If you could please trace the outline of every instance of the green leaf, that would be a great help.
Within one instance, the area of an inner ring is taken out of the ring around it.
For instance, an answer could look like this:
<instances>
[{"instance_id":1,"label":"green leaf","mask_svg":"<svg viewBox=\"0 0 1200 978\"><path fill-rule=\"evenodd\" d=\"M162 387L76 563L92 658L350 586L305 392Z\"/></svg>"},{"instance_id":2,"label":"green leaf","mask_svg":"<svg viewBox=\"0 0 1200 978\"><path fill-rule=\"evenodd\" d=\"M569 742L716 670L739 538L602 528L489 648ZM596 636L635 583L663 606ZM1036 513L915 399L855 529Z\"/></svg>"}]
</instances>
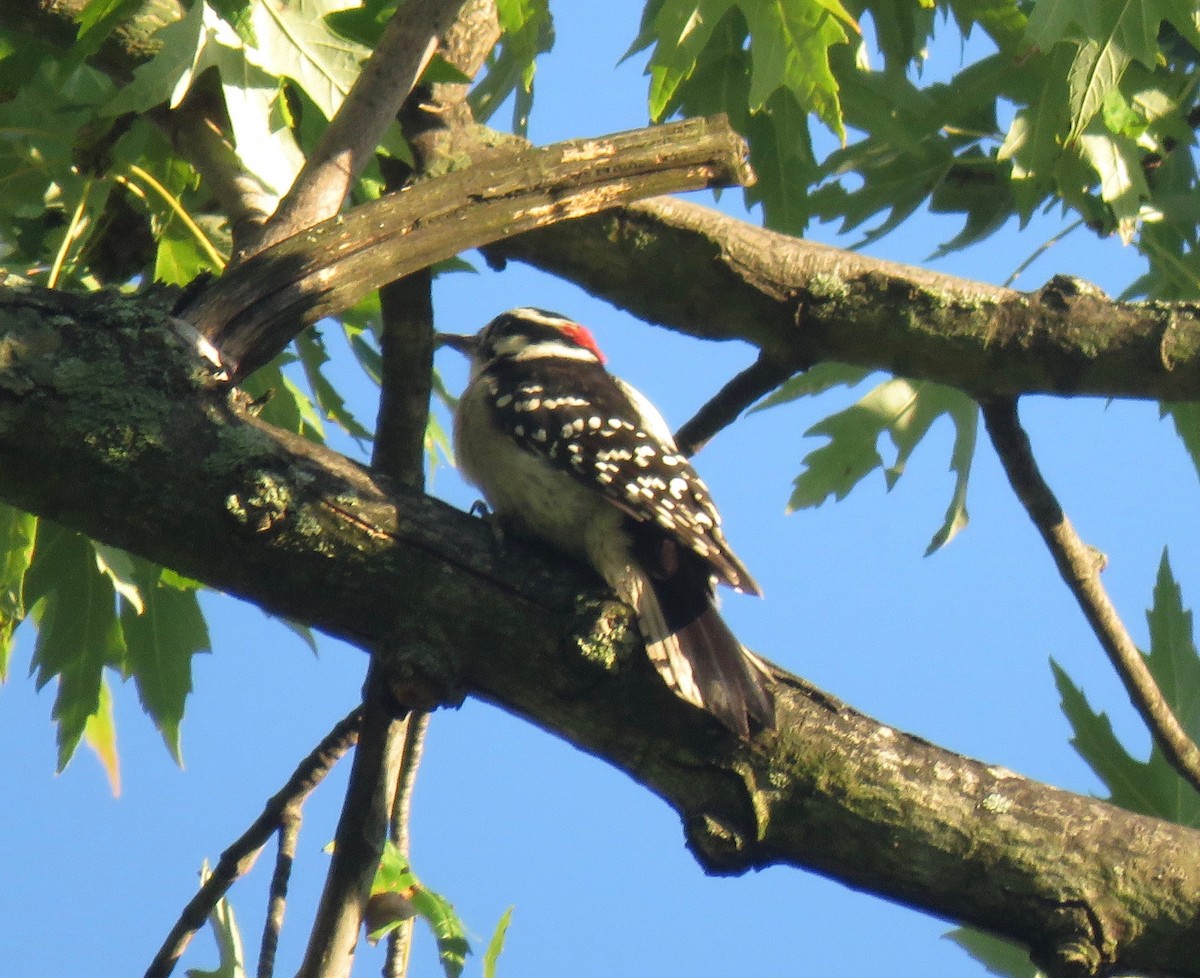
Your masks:
<instances>
[{"instance_id":1,"label":"green leaf","mask_svg":"<svg viewBox=\"0 0 1200 978\"><path fill-rule=\"evenodd\" d=\"M960 392L955 392L961 394L961 399L946 408L955 426L955 439L951 455L950 468L955 474L955 487L941 527L934 534L925 552L926 557L949 543L968 523L966 499L970 470L976 447L979 413L976 403Z\"/></svg>"},{"instance_id":2,"label":"green leaf","mask_svg":"<svg viewBox=\"0 0 1200 978\"><path fill-rule=\"evenodd\" d=\"M547 0L498 0L497 7L499 21L503 32L498 51L489 58L486 75L471 93L470 100L477 121L486 122L510 94L515 94L512 128L514 133L524 136L527 131L529 114L532 107L533 87L537 56L550 50L554 42L554 26Z\"/></svg>"},{"instance_id":3,"label":"green leaf","mask_svg":"<svg viewBox=\"0 0 1200 978\"><path fill-rule=\"evenodd\" d=\"M135 576L134 558L123 550L93 541L97 570L108 576L117 594L136 609L140 615L145 607Z\"/></svg>"},{"instance_id":4,"label":"green leaf","mask_svg":"<svg viewBox=\"0 0 1200 978\"><path fill-rule=\"evenodd\" d=\"M816 112L839 137L845 137L838 94L839 87L830 67L829 48L849 42L846 25L857 34L857 24L837 0L754 0L740 5L750 31L752 69L748 103L752 112L761 108L779 87L789 88L802 108Z\"/></svg>"},{"instance_id":5,"label":"green leaf","mask_svg":"<svg viewBox=\"0 0 1200 978\"><path fill-rule=\"evenodd\" d=\"M324 443L321 419L310 399L282 371L283 365L295 361L295 355L285 352L244 380L240 387L256 401L259 417L273 425L300 435L317 443Z\"/></svg>"},{"instance_id":6,"label":"green leaf","mask_svg":"<svg viewBox=\"0 0 1200 978\"><path fill-rule=\"evenodd\" d=\"M746 130L751 149L750 161L759 180L743 190L747 207L760 202L763 206L763 222L766 227L794 235L802 235L812 215L808 187L816 182L820 171L813 154L806 113L790 91L779 89L771 95L762 109L749 118Z\"/></svg>"},{"instance_id":7,"label":"green leaf","mask_svg":"<svg viewBox=\"0 0 1200 978\"><path fill-rule=\"evenodd\" d=\"M1160 404L1160 417L1171 416L1175 429L1190 457L1199 477L1200 475L1200 402L1173 402Z\"/></svg>"},{"instance_id":8,"label":"green leaf","mask_svg":"<svg viewBox=\"0 0 1200 978\"><path fill-rule=\"evenodd\" d=\"M104 667L124 663L126 646L115 606L116 595L109 577L97 570L96 550L87 538L43 520L39 521L34 562L26 579L29 600L37 602L38 632L31 667L39 690L55 678L59 684L52 714L58 725L58 771L63 770L72 757L90 718L101 710L101 684Z\"/></svg>"},{"instance_id":9,"label":"green leaf","mask_svg":"<svg viewBox=\"0 0 1200 978\"><path fill-rule=\"evenodd\" d=\"M73 58L79 63L98 51L100 47L114 29L140 7L140 0L90 0L75 17L79 30L71 52Z\"/></svg>"},{"instance_id":10,"label":"green leaf","mask_svg":"<svg viewBox=\"0 0 1200 978\"><path fill-rule=\"evenodd\" d=\"M140 611L129 602L121 602L121 620L127 648L124 672L135 680L141 704L155 724L175 761L181 765L180 725L184 712L186 699L192 688L191 663L193 655L212 650L208 632L195 590L178 588L162 583L160 568L137 559L133 570L145 603Z\"/></svg>"},{"instance_id":11,"label":"green leaf","mask_svg":"<svg viewBox=\"0 0 1200 978\"><path fill-rule=\"evenodd\" d=\"M1130 58L1128 54L1114 43L1110 37L1102 40L1089 40L1080 46L1068 73L1068 86L1072 111L1071 126L1066 142L1071 143L1082 134L1095 115L1099 112L1110 94L1115 92Z\"/></svg>"},{"instance_id":12,"label":"green leaf","mask_svg":"<svg viewBox=\"0 0 1200 978\"><path fill-rule=\"evenodd\" d=\"M281 98L281 75L297 72L325 98L309 93L322 108L332 100L330 79L309 60L318 39L332 33L320 22L309 24L297 22L298 11L259 1L251 8L264 23L254 25L269 46L266 51L249 49L236 29L203 0L198 0L184 17L154 34L162 46L154 57L135 71L133 79L105 106L108 114L142 113L164 102L174 109L203 72L213 67L217 70L239 160L277 198L287 190L304 160L285 118ZM320 57L338 63L334 48L352 43L341 40L320 49ZM262 64L276 66L275 74ZM299 6L308 10L307 0Z\"/></svg>"},{"instance_id":13,"label":"green leaf","mask_svg":"<svg viewBox=\"0 0 1200 978\"><path fill-rule=\"evenodd\" d=\"M115 721L111 692L107 679L102 676L98 710L88 718L84 731L83 738L88 747L95 753L106 773L114 797L120 796L121 787L120 768Z\"/></svg>"},{"instance_id":14,"label":"green leaf","mask_svg":"<svg viewBox=\"0 0 1200 978\"><path fill-rule=\"evenodd\" d=\"M1183 606L1181 590L1171 571L1168 552L1164 549L1155 585L1153 606L1147 614L1151 649L1146 661L1166 701L1181 724L1194 739L1200 739L1200 661L1194 641L1193 614Z\"/></svg>"},{"instance_id":15,"label":"green leaf","mask_svg":"<svg viewBox=\"0 0 1200 978\"><path fill-rule=\"evenodd\" d=\"M823 362L795 375L787 380L749 411L753 413L793 401L803 397L819 394L838 386L854 386L871 374L871 369L831 362Z\"/></svg>"},{"instance_id":16,"label":"green leaf","mask_svg":"<svg viewBox=\"0 0 1200 978\"><path fill-rule=\"evenodd\" d=\"M211 13L205 2L196 2L180 19L166 25L153 35L159 48L152 58L135 69L132 80L120 88L104 108L112 116L128 113L141 114L160 104L175 108L186 94L193 80L199 73L206 44L206 16Z\"/></svg>"},{"instance_id":17,"label":"green leaf","mask_svg":"<svg viewBox=\"0 0 1200 978\"><path fill-rule=\"evenodd\" d=\"M33 559L37 520L35 516L0 503L0 682L6 680L14 630L24 618L26 612L24 588L26 573Z\"/></svg>"},{"instance_id":18,"label":"green leaf","mask_svg":"<svg viewBox=\"0 0 1200 978\"><path fill-rule=\"evenodd\" d=\"M735 5L734 0L662 0L648 32L657 40L647 69L651 77L649 104L651 120L661 121L676 98L679 86L690 77L715 28Z\"/></svg>"},{"instance_id":19,"label":"green leaf","mask_svg":"<svg viewBox=\"0 0 1200 978\"><path fill-rule=\"evenodd\" d=\"M957 428L950 468L956 473L956 485L945 519L926 550L928 554L946 544L966 523L966 489L976 438L977 410L973 402L959 390L927 382L895 378L881 383L851 407L828 417L805 433L828 437L828 444L808 454L803 461L805 468L795 481L788 511L821 505L830 495L841 501L869 472L881 467L890 490L902 474L913 451L937 418L947 414ZM886 467L876 445L886 431L897 450L894 462Z\"/></svg>"},{"instance_id":20,"label":"green leaf","mask_svg":"<svg viewBox=\"0 0 1200 978\"><path fill-rule=\"evenodd\" d=\"M439 953L439 958L446 978L459 978L465 965L465 960L470 951L465 929L452 904L440 895L418 884L410 899L418 914L426 921L434 935Z\"/></svg>"},{"instance_id":21,"label":"green leaf","mask_svg":"<svg viewBox=\"0 0 1200 978\"><path fill-rule=\"evenodd\" d=\"M216 970L187 969L187 978L248 978L245 962L244 946L232 906L223 896L208 915L208 922L218 948L219 962ZM200 881L203 886L211 875L206 861L201 870Z\"/></svg>"},{"instance_id":22,"label":"green leaf","mask_svg":"<svg viewBox=\"0 0 1200 978\"><path fill-rule=\"evenodd\" d=\"M310 389L325 417L335 422L352 437L363 443L372 439L372 433L362 425L347 407L345 401L324 374L322 368L330 359L322 337L314 327L303 331L296 337L295 346Z\"/></svg>"},{"instance_id":23,"label":"green leaf","mask_svg":"<svg viewBox=\"0 0 1200 978\"><path fill-rule=\"evenodd\" d=\"M1093 711L1081 690L1052 659L1051 664L1062 700L1062 707L1075 733L1071 743L1110 791L1110 801L1132 811L1200 828L1200 797L1180 776L1155 744L1147 761L1135 760L1117 739L1107 715ZM1168 705L1192 739L1200 738L1200 660L1193 639L1192 613L1183 607L1180 590L1171 572L1168 555L1164 549L1154 590L1154 603L1147 616L1152 648L1145 660Z\"/></svg>"},{"instance_id":24,"label":"green leaf","mask_svg":"<svg viewBox=\"0 0 1200 978\"><path fill-rule=\"evenodd\" d=\"M257 2L250 7L250 20L256 42L247 52L248 59L271 76L290 78L300 86L328 119L334 115L359 74L361 63L371 54L369 49L334 32L325 21L327 15L359 5L357 0L291 0L287 3Z\"/></svg>"},{"instance_id":25,"label":"green leaf","mask_svg":"<svg viewBox=\"0 0 1200 978\"><path fill-rule=\"evenodd\" d=\"M1005 978L1041 978L1042 974L1031 962L1028 949L991 934L969 928L958 928L943 935L949 940L958 945L990 973Z\"/></svg>"},{"instance_id":26,"label":"green leaf","mask_svg":"<svg viewBox=\"0 0 1200 978\"><path fill-rule=\"evenodd\" d=\"M504 911L499 920L482 958L482 969L484 978L495 978L497 961L503 949L508 928L515 907L511 906Z\"/></svg>"},{"instance_id":27,"label":"green leaf","mask_svg":"<svg viewBox=\"0 0 1200 978\"><path fill-rule=\"evenodd\" d=\"M1110 207L1117 232L1123 243L1129 244L1133 238L1142 204L1150 195L1141 163L1143 153L1132 140L1124 136L1107 133L1087 132L1080 139L1081 153L1099 176L1101 183L1101 199Z\"/></svg>"},{"instance_id":28,"label":"green leaf","mask_svg":"<svg viewBox=\"0 0 1200 978\"><path fill-rule=\"evenodd\" d=\"M402 896L428 925L435 937L443 970L447 978L459 978L470 950L464 925L449 901L420 882L412 871L409 861L389 839L385 845L370 894L394 893ZM378 940L402 921L398 919L372 931L370 939Z\"/></svg>"}]
</instances>

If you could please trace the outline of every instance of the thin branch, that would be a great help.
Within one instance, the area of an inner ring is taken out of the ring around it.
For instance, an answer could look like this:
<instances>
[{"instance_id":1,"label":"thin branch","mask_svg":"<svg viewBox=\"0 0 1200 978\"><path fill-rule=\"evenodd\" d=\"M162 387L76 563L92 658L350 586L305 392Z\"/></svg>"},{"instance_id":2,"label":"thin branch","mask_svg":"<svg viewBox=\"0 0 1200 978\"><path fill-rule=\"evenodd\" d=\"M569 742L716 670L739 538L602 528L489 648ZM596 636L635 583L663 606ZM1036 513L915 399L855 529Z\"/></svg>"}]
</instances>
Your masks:
<instances>
[{"instance_id":1,"label":"thin branch","mask_svg":"<svg viewBox=\"0 0 1200 978\"><path fill-rule=\"evenodd\" d=\"M716 395L700 408L694 416L680 427L676 434L676 442L681 453L690 457L702 449L713 436L736 420L741 413L788 378L793 370L761 355L754 364L739 373L721 388Z\"/></svg>"},{"instance_id":2,"label":"thin branch","mask_svg":"<svg viewBox=\"0 0 1200 978\"><path fill-rule=\"evenodd\" d=\"M374 51L284 199L263 230L260 240L249 242L244 258L336 214L347 196L354 180L373 156L385 132L416 85L438 47L438 38L452 25L467 0L407 0L390 18Z\"/></svg>"},{"instance_id":3,"label":"thin branch","mask_svg":"<svg viewBox=\"0 0 1200 978\"><path fill-rule=\"evenodd\" d=\"M1169 762L1192 787L1200 791L1200 750L1187 734L1165 700L1146 663L1102 585L1100 575L1105 563L1103 556L1080 539L1037 466L1027 434L1021 426L1015 398L998 398L981 401L986 427L1015 492L1046 543L1062 577L1075 598L1124 685L1131 700Z\"/></svg>"},{"instance_id":4,"label":"thin branch","mask_svg":"<svg viewBox=\"0 0 1200 978\"><path fill-rule=\"evenodd\" d=\"M204 925L213 908L233 883L251 868L259 852L274 832L284 825L290 812L297 812L307 797L325 777L336 763L358 741L361 710L355 709L335 725L314 750L300 764L281 790L268 800L262 812L245 833L223 852L209 878L186 906L146 972L144 978L167 978L197 930Z\"/></svg>"},{"instance_id":5,"label":"thin branch","mask_svg":"<svg viewBox=\"0 0 1200 978\"><path fill-rule=\"evenodd\" d=\"M298 809L288 809L279 828L278 850L268 898L268 906L261 944L257 972L258 978L272 978L278 945L284 918L287 894L291 872L294 863L302 815Z\"/></svg>"},{"instance_id":6,"label":"thin branch","mask_svg":"<svg viewBox=\"0 0 1200 978\"><path fill-rule=\"evenodd\" d=\"M390 837L397 848L406 858L410 856L410 835L413 789L423 753L430 713L415 711L408 718L404 750L401 760L391 818ZM384 978L403 978L408 972L412 943L414 920L410 918L401 923L389 936L387 955L383 972Z\"/></svg>"},{"instance_id":7,"label":"thin branch","mask_svg":"<svg viewBox=\"0 0 1200 978\"><path fill-rule=\"evenodd\" d=\"M362 923L363 915L384 846L402 751L404 720L399 715L378 655L373 657L365 679L362 728L336 833L334 851L304 959L296 978L349 978Z\"/></svg>"}]
</instances>

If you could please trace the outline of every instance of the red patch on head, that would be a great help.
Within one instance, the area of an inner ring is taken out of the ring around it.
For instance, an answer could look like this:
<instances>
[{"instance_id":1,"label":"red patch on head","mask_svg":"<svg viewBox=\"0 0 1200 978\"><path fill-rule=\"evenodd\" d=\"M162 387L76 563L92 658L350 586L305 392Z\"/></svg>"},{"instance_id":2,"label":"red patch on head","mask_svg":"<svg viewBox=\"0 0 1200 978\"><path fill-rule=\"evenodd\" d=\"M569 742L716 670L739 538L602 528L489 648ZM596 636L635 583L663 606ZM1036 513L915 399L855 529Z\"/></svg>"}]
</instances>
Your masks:
<instances>
[{"instance_id":1,"label":"red patch on head","mask_svg":"<svg viewBox=\"0 0 1200 978\"><path fill-rule=\"evenodd\" d=\"M574 322L557 326L560 331L578 345L592 352L603 365L607 359L598 346L590 331L583 326Z\"/></svg>"}]
</instances>

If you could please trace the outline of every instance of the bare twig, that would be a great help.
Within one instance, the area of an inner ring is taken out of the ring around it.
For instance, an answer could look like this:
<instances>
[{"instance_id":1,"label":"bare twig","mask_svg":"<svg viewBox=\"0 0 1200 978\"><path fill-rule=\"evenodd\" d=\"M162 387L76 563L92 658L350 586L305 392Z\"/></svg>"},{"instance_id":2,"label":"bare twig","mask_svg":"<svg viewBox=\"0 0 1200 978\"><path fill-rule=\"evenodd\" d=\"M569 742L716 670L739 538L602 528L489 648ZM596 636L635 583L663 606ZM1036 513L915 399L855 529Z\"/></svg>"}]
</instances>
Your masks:
<instances>
[{"instance_id":1,"label":"bare twig","mask_svg":"<svg viewBox=\"0 0 1200 978\"><path fill-rule=\"evenodd\" d=\"M374 656L364 686L362 727L336 835L334 852L304 958L296 978L348 978L362 924L363 914L384 846L402 751L404 719L397 715L397 706L384 676L379 656Z\"/></svg>"},{"instance_id":2,"label":"bare twig","mask_svg":"<svg viewBox=\"0 0 1200 978\"><path fill-rule=\"evenodd\" d=\"M1132 702L1170 763L1185 780L1200 791L1200 749L1190 738L1163 697L1141 654L1099 579L1104 566L1104 557L1080 539L1038 468L1027 434L1021 426L1015 398L997 398L981 401L986 427L1016 494L1045 541L1061 574L1121 679Z\"/></svg>"},{"instance_id":3,"label":"bare twig","mask_svg":"<svg viewBox=\"0 0 1200 978\"><path fill-rule=\"evenodd\" d=\"M307 797L324 778L333 766L358 741L361 710L355 709L334 726L312 753L304 759L280 791L267 802L262 812L245 833L223 852L210 877L186 906L146 972L146 978L166 978L198 929L203 926L213 908L234 882L251 868L259 851L274 832L284 824L290 812L297 812Z\"/></svg>"},{"instance_id":4,"label":"bare twig","mask_svg":"<svg viewBox=\"0 0 1200 978\"><path fill-rule=\"evenodd\" d=\"M438 47L438 39L455 20L467 0L410 0L400 6L387 24L372 55L274 215L242 257L248 256L336 214L359 173L372 157L387 128L418 81Z\"/></svg>"},{"instance_id":5,"label":"bare twig","mask_svg":"<svg viewBox=\"0 0 1200 978\"><path fill-rule=\"evenodd\" d=\"M768 358L763 354L754 363L733 378L688 421L683 424L676 433L676 442L681 453L690 457L702 449L713 436L737 419L744 410L782 383L793 371Z\"/></svg>"},{"instance_id":6,"label":"bare twig","mask_svg":"<svg viewBox=\"0 0 1200 978\"><path fill-rule=\"evenodd\" d=\"M414 711L409 717L393 806L390 833L392 841L405 857L410 857L410 833L413 790L422 755L430 713ZM411 918L401 923L389 936L387 956L383 972L384 978L404 978L408 971L414 922Z\"/></svg>"},{"instance_id":7,"label":"bare twig","mask_svg":"<svg viewBox=\"0 0 1200 978\"><path fill-rule=\"evenodd\" d=\"M268 909L264 926L257 971L258 978L272 978L279 938L282 929L291 870L294 863L302 815L298 810L289 810L285 815L279 828L278 851L268 899Z\"/></svg>"}]
</instances>

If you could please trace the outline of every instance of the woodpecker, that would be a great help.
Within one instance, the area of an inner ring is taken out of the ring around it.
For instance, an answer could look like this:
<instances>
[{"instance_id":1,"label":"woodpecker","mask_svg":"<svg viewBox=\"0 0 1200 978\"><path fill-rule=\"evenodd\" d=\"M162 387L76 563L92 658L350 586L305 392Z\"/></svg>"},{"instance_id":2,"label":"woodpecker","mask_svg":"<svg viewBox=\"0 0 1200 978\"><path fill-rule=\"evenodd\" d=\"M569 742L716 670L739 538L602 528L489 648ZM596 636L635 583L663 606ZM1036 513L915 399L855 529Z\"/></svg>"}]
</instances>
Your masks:
<instances>
[{"instance_id":1,"label":"woodpecker","mask_svg":"<svg viewBox=\"0 0 1200 978\"><path fill-rule=\"evenodd\" d=\"M667 423L645 396L606 369L605 360L588 329L562 315L535 308L518 308L497 316L476 335L441 334L440 340L471 358L470 380L458 403L454 424L456 453L463 474L481 490L501 526L512 534L538 540L573 558L586 561L636 614L649 658L667 685L685 700L705 710L745 740L757 729L773 727L774 707L766 666L739 643L716 610L714 583L721 582L744 594L761 595L761 590L722 536L720 516L704 483L678 449Z\"/></svg>"}]
</instances>

